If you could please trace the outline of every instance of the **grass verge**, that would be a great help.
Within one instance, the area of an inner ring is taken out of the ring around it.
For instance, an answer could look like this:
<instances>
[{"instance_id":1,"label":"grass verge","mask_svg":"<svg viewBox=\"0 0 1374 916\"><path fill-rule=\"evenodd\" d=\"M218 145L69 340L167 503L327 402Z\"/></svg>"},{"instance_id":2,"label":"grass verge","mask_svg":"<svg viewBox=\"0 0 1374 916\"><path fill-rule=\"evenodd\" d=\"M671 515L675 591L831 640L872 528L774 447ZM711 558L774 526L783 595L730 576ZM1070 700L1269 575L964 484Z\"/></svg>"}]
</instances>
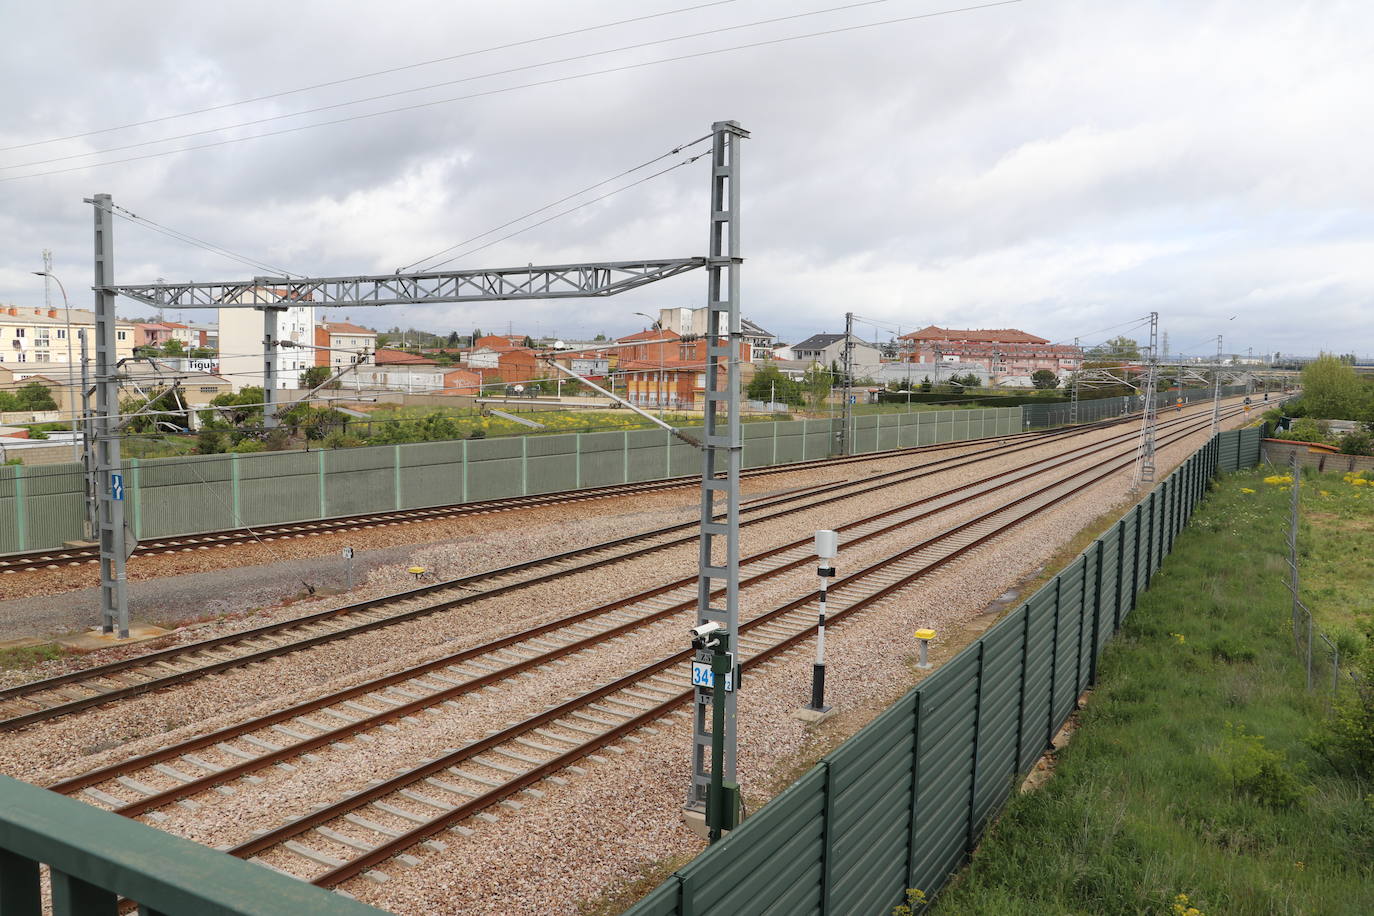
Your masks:
<instances>
[{"instance_id":1,"label":"grass verge","mask_svg":"<svg viewBox=\"0 0 1374 916\"><path fill-rule=\"evenodd\" d=\"M1327 710L1323 692L1308 693L1289 636L1289 599L1283 584L1288 492L1258 471L1225 476L1175 544L1175 549L1102 659L1100 680L1072 742L1061 753L1054 776L1041 790L1014 798L963 874L933 905L938 914L1154 913L1171 914L1361 914L1371 912L1374 882L1374 787L1335 771L1307 740L1322 729ZM1342 553L1351 570L1367 562L1368 550Z\"/></svg>"}]
</instances>

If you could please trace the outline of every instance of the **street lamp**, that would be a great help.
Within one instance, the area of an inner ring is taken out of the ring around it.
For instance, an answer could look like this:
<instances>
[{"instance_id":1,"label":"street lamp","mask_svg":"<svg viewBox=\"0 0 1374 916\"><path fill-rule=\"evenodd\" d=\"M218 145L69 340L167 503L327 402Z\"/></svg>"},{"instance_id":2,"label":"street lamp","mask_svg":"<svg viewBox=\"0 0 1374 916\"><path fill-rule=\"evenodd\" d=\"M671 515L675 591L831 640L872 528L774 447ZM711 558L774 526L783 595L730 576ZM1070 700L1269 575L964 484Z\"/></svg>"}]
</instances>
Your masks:
<instances>
[{"instance_id":1,"label":"street lamp","mask_svg":"<svg viewBox=\"0 0 1374 916\"><path fill-rule=\"evenodd\" d=\"M67 403L71 416L71 424L73 436L73 460L80 460L75 403L72 397L74 360L73 359L69 301L63 284L55 274L46 271L34 271L33 274L51 279L56 282L64 300L64 310L66 330L67 360Z\"/></svg>"}]
</instances>

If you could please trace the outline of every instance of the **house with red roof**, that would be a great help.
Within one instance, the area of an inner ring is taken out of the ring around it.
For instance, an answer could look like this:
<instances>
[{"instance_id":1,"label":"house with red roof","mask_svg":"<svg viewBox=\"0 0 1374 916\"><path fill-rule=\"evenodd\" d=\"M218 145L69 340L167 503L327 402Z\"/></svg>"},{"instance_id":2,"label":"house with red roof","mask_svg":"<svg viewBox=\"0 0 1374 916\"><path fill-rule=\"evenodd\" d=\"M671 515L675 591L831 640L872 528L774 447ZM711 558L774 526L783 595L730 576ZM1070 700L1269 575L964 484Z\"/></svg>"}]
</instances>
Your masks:
<instances>
[{"instance_id":1,"label":"house with red roof","mask_svg":"<svg viewBox=\"0 0 1374 916\"><path fill-rule=\"evenodd\" d=\"M1018 329L952 329L929 326L899 337L900 353L903 360L921 363L937 362L974 365L983 368L993 379L1029 376L1042 368L1060 375L1076 371L1082 366L1083 352L1079 346L1052 343L1046 339Z\"/></svg>"}]
</instances>

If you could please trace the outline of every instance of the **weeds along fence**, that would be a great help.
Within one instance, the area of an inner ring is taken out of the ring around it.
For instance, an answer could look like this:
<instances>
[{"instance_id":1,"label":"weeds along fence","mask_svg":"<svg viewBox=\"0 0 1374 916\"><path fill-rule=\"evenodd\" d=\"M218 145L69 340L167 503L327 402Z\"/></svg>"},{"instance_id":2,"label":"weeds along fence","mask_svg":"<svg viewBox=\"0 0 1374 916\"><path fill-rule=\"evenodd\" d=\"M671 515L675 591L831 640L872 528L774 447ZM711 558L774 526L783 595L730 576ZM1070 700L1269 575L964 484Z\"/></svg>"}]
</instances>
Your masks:
<instances>
[{"instance_id":1,"label":"weeds along fence","mask_svg":"<svg viewBox=\"0 0 1374 916\"><path fill-rule=\"evenodd\" d=\"M933 896L968 856L978 838L1075 708L1078 696L1095 681L1098 655L1131 611L1217 472L1235 470L1259 462L1259 429L1222 432L1180 466L1051 581L742 824L740 828L675 873L628 912L634 916L691 916L832 914L886 916L911 887Z\"/></svg>"},{"instance_id":2,"label":"weeds along fence","mask_svg":"<svg viewBox=\"0 0 1374 916\"><path fill-rule=\"evenodd\" d=\"M700 474L700 452L661 430L634 430L449 441L344 449L133 460L123 462L128 519L135 538L152 538L369 513L473 502ZM33 468L0 466L0 553L51 548L81 536L83 513L81 465L70 463ZM1021 407L874 414L852 418L851 452L858 454L1022 432L1024 424ZM825 458L836 452L839 418L749 423L742 425L746 469Z\"/></svg>"}]
</instances>

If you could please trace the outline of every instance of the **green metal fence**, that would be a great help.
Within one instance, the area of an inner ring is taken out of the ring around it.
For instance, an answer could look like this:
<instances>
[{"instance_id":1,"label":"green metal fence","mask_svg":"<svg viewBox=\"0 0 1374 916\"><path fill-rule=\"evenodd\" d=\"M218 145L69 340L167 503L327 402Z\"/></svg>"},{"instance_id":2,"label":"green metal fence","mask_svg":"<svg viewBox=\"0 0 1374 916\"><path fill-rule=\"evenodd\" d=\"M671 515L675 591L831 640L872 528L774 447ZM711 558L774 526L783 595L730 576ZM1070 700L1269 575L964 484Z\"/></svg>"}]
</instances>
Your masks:
<instances>
[{"instance_id":1,"label":"green metal fence","mask_svg":"<svg viewBox=\"0 0 1374 916\"><path fill-rule=\"evenodd\" d=\"M1142 395L1080 400L1078 407L1078 422L1092 422L1108 419L1141 410L1143 405ZM1066 425L1072 422L1072 407L1068 403L1026 405L1023 417L1026 430ZM1172 390L1157 393L1155 397L1156 410L1163 411L1173 406L1180 397L1188 404L1213 400L1212 389L1193 388L1180 391ZM1222 397L1236 397L1247 393L1246 385L1222 387ZM1258 407L1277 406L1284 395L1271 392L1271 400L1267 405L1262 401L1263 393L1253 395Z\"/></svg>"},{"instance_id":2,"label":"green metal fence","mask_svg":"<svg viewBox=\"0 0 1374 916\"><path fill-rule=\"evenodd\" d=\"M980 835L1074 709L1077 698L1095 679L1099 653L1132 609L1215 474L1258 460L1259 429L1222 432L1186 461L1043 588L832 753L730 835L674 874L628 912L634 916L700 916L832 914L886 916L911 887L933 895L965 860Z\"/></svg>"},{"instance_id":3,"label":"green metal fence","mask_svg":"<svg viewBox=\"0 0 1374 916\"><path fill-rule=\"evenodd\" d=\"M138 903L140 916L228 916L232 914L361 916L385 912L300 881L266 867L244 861L109 812L5 776L0 776L0 912L7 916L37 916L44 912L41 865L49 866L48 883L52 916L115 916L120 896Z\"/></svg>"},{"instance_id":4,"label":"green metal fence","mask_svg":"<svg viewBox=\"0 0 1374 916\"><path fill-rule=\"evenodd\" d=\"M485 500L700 474L700 452L660 429L422 443L334 450L133 460L124 463L128 521L136 538L149 538ZM51 548L80 536L83 520L81 467L75 464L0 467L0 553ZM855 454L1021 432L1023 425L1021 407L880 414L852 418L851 440ZM818 419L744 424L744 467L753 468L826 458L835 452L839 419Z\"/></svg>"}]
</instances>

